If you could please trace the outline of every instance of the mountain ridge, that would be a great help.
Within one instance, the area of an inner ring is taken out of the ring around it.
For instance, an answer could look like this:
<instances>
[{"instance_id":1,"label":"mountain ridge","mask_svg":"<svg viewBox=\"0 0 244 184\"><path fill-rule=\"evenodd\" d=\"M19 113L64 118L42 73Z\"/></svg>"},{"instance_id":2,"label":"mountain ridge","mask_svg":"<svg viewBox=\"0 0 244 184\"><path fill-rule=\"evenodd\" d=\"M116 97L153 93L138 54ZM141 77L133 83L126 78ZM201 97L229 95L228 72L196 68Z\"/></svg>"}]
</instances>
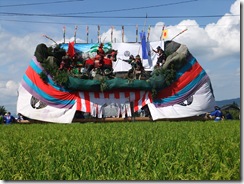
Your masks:
<instances>
[{"instance_id":1,"label":"mountain ridge","mask_svg":"<svg viewBox=\"0 0 244 184\"><path fill-rule=\"evenodd\" d=\"M240 98L234 98L232 99L223 100L219 101L216 101L217 106L222 107L222 106L231 104L236 103L240 108L240 102L241 104Z\"/></svg>"}]
</instances>

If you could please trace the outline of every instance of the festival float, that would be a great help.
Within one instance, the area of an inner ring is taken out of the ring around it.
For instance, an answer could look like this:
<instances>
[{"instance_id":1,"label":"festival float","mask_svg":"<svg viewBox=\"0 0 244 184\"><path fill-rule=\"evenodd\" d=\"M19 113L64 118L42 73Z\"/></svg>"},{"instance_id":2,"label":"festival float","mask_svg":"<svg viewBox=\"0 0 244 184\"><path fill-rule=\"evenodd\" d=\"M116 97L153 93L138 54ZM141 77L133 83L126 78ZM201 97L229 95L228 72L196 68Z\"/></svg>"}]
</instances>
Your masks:
<instances>
[{"instance_id":1,"label":"festival float","mask_svg":"<svg viewBox=\"0 0 244 184\"><path fill-rule=\"evenodd\" d=\"M175 42L173 39L166 41L162 40L152 42L146 41L145 33L141 33L141 42L127 43L122 42L118 43L109 42L103 43L78 43L74 42L55 44L49 47L42 43L37 46L34 55L29 64L22 78L18 91L17 112L33 120L57 123L73 123L76 114L87 114L95 119L104 120L109 117L127 119L132 118L135 113L142 110L147 110L150 121L187 118L200 116L214 109L215 104L215 100L209 77L205 71L200 65L196 58L191 54L186 45ZM158 56L154 49L161 48L164 50L165 58L163 64L157 65ZM132 56L138 57L142 65L140 69L133 66L133 62L128 62ZM83 115L82 119L87 119Z\"/></svg>"}]
</instances>

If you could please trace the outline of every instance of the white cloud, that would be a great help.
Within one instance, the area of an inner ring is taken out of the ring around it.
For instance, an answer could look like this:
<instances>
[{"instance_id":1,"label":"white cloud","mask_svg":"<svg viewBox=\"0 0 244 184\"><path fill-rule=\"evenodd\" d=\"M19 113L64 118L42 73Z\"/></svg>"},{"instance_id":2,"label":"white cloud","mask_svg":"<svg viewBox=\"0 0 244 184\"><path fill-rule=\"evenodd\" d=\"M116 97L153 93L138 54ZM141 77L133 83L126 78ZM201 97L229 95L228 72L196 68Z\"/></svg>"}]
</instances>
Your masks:
<instances>
[{"instance_id":1,"label":"white cloud","mask_svg":"<svg viewBox=\"0 0 244 184\"><path fill-rule=\"evenodd\" d=\"M10 80L5 83L3 82L0 82L0 95L3 96L3 95L6 96L17 96L17 90L19 85L20 84L13 81L14 80Z\"/></svg>"}]
</instances>

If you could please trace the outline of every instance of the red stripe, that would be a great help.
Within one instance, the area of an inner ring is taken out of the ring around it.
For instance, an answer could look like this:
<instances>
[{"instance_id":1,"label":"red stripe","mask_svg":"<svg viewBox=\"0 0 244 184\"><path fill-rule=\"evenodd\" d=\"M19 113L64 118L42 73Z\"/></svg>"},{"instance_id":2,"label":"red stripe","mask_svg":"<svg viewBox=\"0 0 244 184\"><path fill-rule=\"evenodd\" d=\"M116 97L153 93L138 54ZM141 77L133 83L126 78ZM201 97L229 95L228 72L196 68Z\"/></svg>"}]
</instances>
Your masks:
<instances>
[{"instance_id":1,"label":"red stripe","mask_svg":"<svg viewBox=\"0 0 244 184\"><path fill-rule=\"evenodd\" d=\"M120 95L118 91L114 92L114 97L117 99L121 98L120 97Z\"/></svg>"},{"instance_id":2,"label":"red stripe","mask_svg":"<svg viewBox=\"0 0 244 184\"><path fill-rule=\"evenodd\" d=\"M142 98L142 107L146 105L145 98L146 100L146 94L145 92Z\"/></svg>"},{"instance_id":3,"label":"red stripe","mask_svg":"<svg viewBox=\"0 0 244 184\"><path fill-rule=\"evenodd\" d=\"M77 104L76 110L82 111L81 110L81 99L79 95L79 92L77 92L77 96L76 100Z\"/></svg>"},{"instance_id":4,"label":"red stripe","mask_svg":"<svg viewBox=\"0 0 244 184\"><path fill-rule=\"evenodd\" d=\"M94 97L96 98L100 98L99 92L94 92Z\"/></svg>"},{"instance_id":5,"label":"red stripe","mask_svg":"<svg viewBox=\"0 0 244 184\"><path fill-rule=\"evenodd\" d=\"M201 73L202 69L202 68L197 61L193 66L180 77L177 81L173 83L169 86L158 92L157 97L159 99L164 98L175 95L175 94L181 90L193 80Z\"/></svg>"},{"instance_id":6,"label":"red stripe","mask_svg":"<svg viewBox=\"0 0 244 184\"><path fill-rule=\"evenodd\" d=\"M31 81L41 90L47 94L51 96L56 99L67 100L72 100L76 98L76 94L75 93L67 92L63 92L56 89L51 85L43 82L43 81L40 77L38 73L35 72L31 66L29 66L26 71L26 74Z\"/></svg>"},{"instance_id":7,"label":"red stripe","mask_svg":"<svg viewBox=\"0 0 244 184\"><path fill-rule=\"evenodd\" d=\"M90 101L90 97L89 92L84 92L84 99L85 97L84 101L85 99L86 112L91 112Z\"/></svg>"},{"instance_id":8,"label":"red stripe","mask_svg":"<svg viewBox=\"0 0 244 184\"><path fill-rule=\"evenodd\" d=\"M134 108L134 111L138 111L139 110L138 106L138 102L140 99L140 91L136 91L135 94Z\"/></svg>"},{"instance_id":9,"label":"red stripe","mask_svg":"<svg viewBox=\"0 0 244 184\"><path fill-rule=\"evenodd\" d=\"M108 92L104 92L104 98L109 98L109 93Z\"/></svg>"},{"instance_id":10,"label":"red stripe","mask_svg":"<svg viewBox=\"0 0 244 184\"><path fill-rule=\"evenodd\" d=\"M125 93L125 98L128 98L130 96L130 92L128 91L123 92Z\"/></svg>"}]
</instances>

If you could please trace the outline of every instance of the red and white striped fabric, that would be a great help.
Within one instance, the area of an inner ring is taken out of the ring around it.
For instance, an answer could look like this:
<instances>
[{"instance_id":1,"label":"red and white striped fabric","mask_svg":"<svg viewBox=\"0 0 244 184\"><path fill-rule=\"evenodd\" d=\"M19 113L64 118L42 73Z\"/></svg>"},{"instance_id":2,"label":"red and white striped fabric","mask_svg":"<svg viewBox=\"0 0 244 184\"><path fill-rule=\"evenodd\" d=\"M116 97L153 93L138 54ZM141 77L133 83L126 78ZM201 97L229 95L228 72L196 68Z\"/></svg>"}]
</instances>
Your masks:
<instances>
[{"instance_id":1,"label":"red and white striped fabric","mask_svg":"<svg viewBox=\"0 0 244 184\"><path fill-rule=\"evenodd\" d=\"M134 106L134 111L138 111L141 108L147 104L151 103L152 101L151 93L146 91L136 90L132 91L126 91L118 92L120 91L110 92L79 92L79 94L76 101L77 105L77 110L90 113L94 111L94 107L101 107L105 104L117 103L118 105L124 104L129 102L133 102ZM98 111L97 114L99 113Z\"/></svg>"}]
</instances>

